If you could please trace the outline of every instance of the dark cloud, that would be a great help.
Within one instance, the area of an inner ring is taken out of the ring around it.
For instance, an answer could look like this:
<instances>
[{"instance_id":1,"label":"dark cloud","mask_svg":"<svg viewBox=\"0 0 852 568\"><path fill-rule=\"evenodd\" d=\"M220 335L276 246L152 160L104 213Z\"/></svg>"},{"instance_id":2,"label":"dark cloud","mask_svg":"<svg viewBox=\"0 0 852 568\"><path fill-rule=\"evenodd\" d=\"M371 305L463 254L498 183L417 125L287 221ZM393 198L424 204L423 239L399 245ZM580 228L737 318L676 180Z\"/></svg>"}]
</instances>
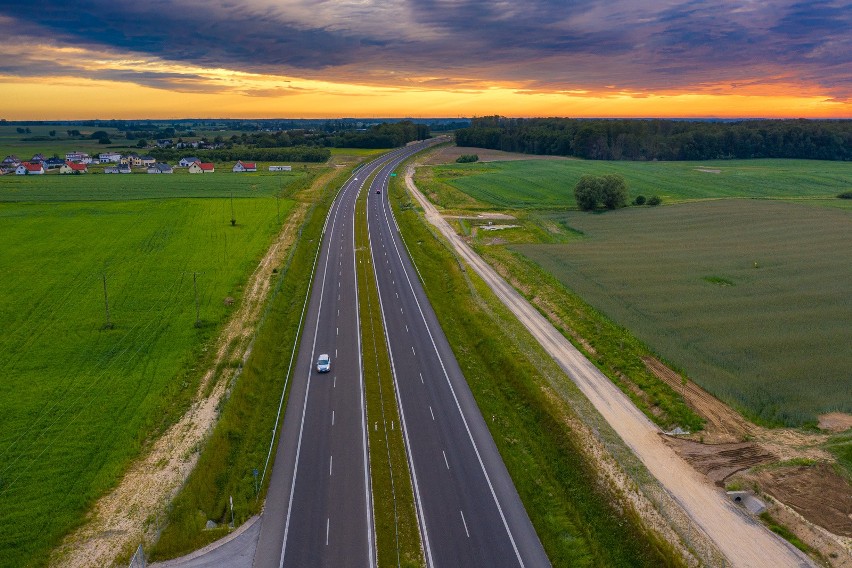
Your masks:
<instances>
[{"instance_id":1,"label":"dark cloud","mask_svg":"<svg viewBox=\"0 0 852 568\"><path fill-rule=\"evenodd\" d=\"M23 34L31 38L47 38L59 44L142 54L193 66L375 84L467 89L492 81L511 83L524 91L602 90L608 85L638 93L709 89L721 84L749 87L801 83L810 88L823 88L827 97L848 98L852 91L852 1L816 1L686 0L679 2L564 0L491 1L457 0L386 0L382 2L235 0L214 6L197 0L152 0L145 2L90 0L83 9L70 10L65 3L45 0L5 2L7 19L0 19L0 32ZM114 78L164 88L192 89L194 80L205 86L202 78L122 73ZM24 76L31 72L9 61L0 63L2 72Z\"/></svg>"}]
</instances>

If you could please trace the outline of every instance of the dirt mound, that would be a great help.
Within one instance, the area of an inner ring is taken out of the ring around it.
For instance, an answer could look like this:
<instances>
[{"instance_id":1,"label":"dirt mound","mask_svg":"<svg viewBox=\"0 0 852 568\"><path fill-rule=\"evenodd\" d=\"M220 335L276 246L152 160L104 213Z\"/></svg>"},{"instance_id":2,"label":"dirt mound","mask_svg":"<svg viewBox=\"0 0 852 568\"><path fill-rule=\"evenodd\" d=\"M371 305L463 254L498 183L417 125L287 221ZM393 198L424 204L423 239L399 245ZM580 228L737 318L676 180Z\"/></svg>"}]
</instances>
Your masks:
<instances>
[{"instance_id":1,"label":"dirt mound","mask_svg":"<svg viewBox=\"0 0 852 568\"><path fill-rule=\"evenodd\" d=\"M764 492L787 505L807 519L835 534L846 537L852 537L852 484L836 473L832 466L824 463L811 466L800 466L773 468L760 471L754 475Z\"/></svg>"},{"instance_id":2,"label":"dirt mound","mask_svg":"<svg viewBox=\"0 0 852 568\"><path fill-rule=\"evenodd\" d=\"M745 442L709 445L689 440L662 435L664 441L697 470L704 474L717 485L722 485L723 481L734 473L759 465L776 461L777 457L757 444L750 442Z\"/></svg>"}]
</instances>

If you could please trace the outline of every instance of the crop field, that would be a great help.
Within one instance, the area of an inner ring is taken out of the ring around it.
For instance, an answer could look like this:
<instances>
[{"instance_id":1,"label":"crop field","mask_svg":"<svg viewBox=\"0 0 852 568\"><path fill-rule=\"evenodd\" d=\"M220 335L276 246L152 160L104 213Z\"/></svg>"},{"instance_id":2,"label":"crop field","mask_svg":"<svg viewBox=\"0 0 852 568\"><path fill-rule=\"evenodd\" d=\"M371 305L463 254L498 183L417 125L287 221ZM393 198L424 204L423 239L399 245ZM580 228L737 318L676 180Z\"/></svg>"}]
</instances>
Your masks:
<instances>
[{"instance_id":1,"label":"crop field","mask_svg":"<svg viewBox=\"0 0 852 568\"><path fill-rule=\"evenodd\" d=\"M0 161L8 154L15 154L22 160L28 160L37 153L41 153L50 158L54 153L64 157L65 152L79 150L93 155L119 148L127 148L130 142L125 140L122 133L120 140L123 144L103 145L96 140L86 139L68 139L66 131L72 129L80 130L82 134L88 135L97 130L105 131L112 136L119 134L115 128L102 128L52 125L34 125L21 128L30 128L30 133L18 133L15 129L21 126L0 125ZM57 134L52 137L48 134L53 130ZM44 138L37 140L26 140L33 138Z\"/></svg>"},{"instance_id":2,"label":"crop field","mask_svg":"<svg viewBox=\"0 0 852 568\"><path fill-rule=\"evenodd\" d=\"M816 422L816 415L830 411L852 412L852 350L848 349L852 307L848 297L852 278L852 222L848 210L808 207L796 203L759 200L723 200L654 208L634 208L598 215L570 211L560 214L564 223L585 235L567 244L524 244L513 246L585 299L688 373L697 383L748 415L765 423L793 425ZM803 185L799 193L812 191Z\"/></svg>"},{"instance_id":3,"label":"crop field","mask_svg":"<svg viewBox=\"0 0 852 568\"><path fill-rule=\"evenodd\" d=\"M231 226L232 204L226 184L210 189L214 198L66 202L62 199L84 199L84 184L136 181L136 175L115 182L108 176L70 176L66 179L43 176L37 179L0 179L0 232L2 288L0 295L0 375L0 567L42 565L51 547L78 522L95 499L112 485L149 436L171 424L194 394L199 374L193 371L230 310L227 297L240 298L241 286L265 250L278 225L293 205L291 200L246 195L270 195L282 178L253 193L248 185L232 199L236 226ZM132 189L149 198L182 195L181 176L152 180L137 176L151 186ZM10 203L9 194L24 190L38 202ZM118 187L102 186L100 200L125 196ZM235 175L224 180L230 183L249 181Z\"/></svg>"},{"instance_id":4,"label":"crop field","mask_svg":"<svg viewBox=\"0 0 852 568\"><path fill-rule=\"evenodd\" d=\"M583 174L620 174L626 179L631 199L640 194L647 196L658 195L667 203L690 200L735 197L812 198L834 198L837 194L852 188L852 168L848 163L800 160L742 160L695 162L624 162L569 160L530 160L435 166L429 176L431 185L446 186L433 188L437 195L436 203L447 208L463 207L471 209L563 209L576 207L572 189Z\"/></svg>"},{"instance_id":5,"label":"crop field","mask_svg":"<svg viewBox=\"0 0 852 568\"><path fill-rule=\"evenodd\" d=\"M173 174L160 175L143 173L125 174L98 174L68 175L50 174L27 176L7 175L0 178L0 202L19 201L74 201L147 199L158 198L237 197L274 196L289 186L296 186L308 176L310 170L306 167L297 166L289 172L232 173L229 166L216 164L220 171L210 174L189 174L183 171Z\"/></svg>"}]
</instances>

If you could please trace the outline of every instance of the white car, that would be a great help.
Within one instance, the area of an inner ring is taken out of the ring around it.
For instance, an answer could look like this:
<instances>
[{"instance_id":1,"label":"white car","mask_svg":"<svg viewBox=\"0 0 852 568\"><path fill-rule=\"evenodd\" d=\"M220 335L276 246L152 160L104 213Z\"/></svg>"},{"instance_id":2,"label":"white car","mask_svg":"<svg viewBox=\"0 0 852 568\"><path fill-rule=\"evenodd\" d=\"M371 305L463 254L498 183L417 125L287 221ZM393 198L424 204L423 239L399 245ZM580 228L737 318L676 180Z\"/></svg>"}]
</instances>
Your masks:
<instances>
[{"instance_id":1,"label":"white car","mask_svg":"<svg viewBox=\"0 0 852 568\"><path fill-rule=\"evenodd\" d=\"M328 354L321 354L318 358L316 366L317 372L322 373L326 373L330 371L331 365L330 358Z\"/></svg>"}]
</instances>

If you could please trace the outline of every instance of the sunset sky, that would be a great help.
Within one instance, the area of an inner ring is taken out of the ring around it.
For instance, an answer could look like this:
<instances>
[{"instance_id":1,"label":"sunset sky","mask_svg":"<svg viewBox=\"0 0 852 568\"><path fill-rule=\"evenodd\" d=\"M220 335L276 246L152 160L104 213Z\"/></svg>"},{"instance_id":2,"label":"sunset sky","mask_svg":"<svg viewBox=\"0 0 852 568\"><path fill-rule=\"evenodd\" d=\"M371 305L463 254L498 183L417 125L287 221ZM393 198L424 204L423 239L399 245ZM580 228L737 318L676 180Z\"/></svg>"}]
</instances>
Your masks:
<instances>
[{"instance_id":1,"label":"sunset sky","mask_svg":"<svg viewBox=\"0 0 852 568\"><path fill-rule=\"evenodd\" d=\"M92 0L72 6L65 2L38 0L6 0L0 18L0 119L33 119L228 117L448 117L499 114L507 116L639 117L852 117L852 2L621 0L503 0L476 2L469 0L228 0L222 3L197 0Z\"/></svg>"}]
</instances>

